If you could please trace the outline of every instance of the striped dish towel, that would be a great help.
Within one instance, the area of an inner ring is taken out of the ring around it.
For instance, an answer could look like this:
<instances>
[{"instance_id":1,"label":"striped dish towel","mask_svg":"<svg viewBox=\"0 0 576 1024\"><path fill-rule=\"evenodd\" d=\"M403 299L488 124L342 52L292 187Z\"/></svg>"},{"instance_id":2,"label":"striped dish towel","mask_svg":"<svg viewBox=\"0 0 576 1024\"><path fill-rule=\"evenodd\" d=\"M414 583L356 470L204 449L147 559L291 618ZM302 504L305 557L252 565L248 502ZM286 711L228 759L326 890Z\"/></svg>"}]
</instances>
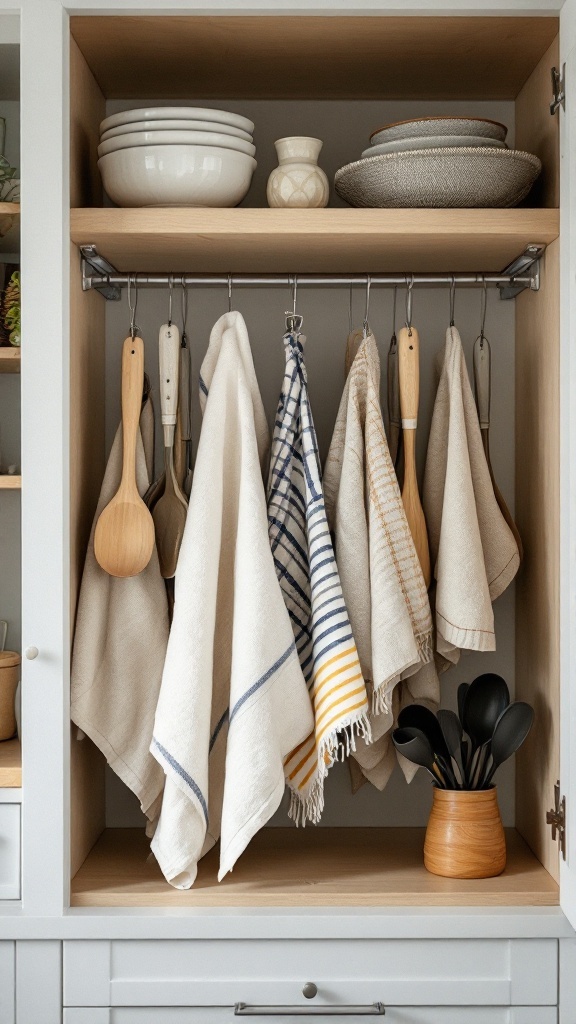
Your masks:
<instances>
[{"instance_id":1,"label":"striped dish towel","mask_svg":"<svg viewBox=\"0 0 576 1024\"><path fill-rule=\"evenodd\" d=\"M270 542L277 574L293 628L296 645L314 713L314 730L286 758L285 771L292 794L289 814L297 823L318 822L324 806L324 779L335 760L355 749L358 736L370 740L369 705L357 650L343 596L326 516L317 443L310 407L303 353L304 336L289 334L285 335L286 369L275 421L269 479L268 516Z\"/></svg>"},{"instance_id":2,"label":"striped dish towel","mask_svg":"<svg viewBox=\"0 0 576 1024\"><path fill-rule=\"evenodd\" d=\"M274 569L268 537L263 469L268 467L269 433L258 387L245 323L239 312L229 312L215 324L201 371L201 402L204 412L188 514L175 579L175 606L151 749L166 775L163 803L152 849L166 878L176 887L187 888L195 881L198 860L221 838L219 880L230 870L253 836L277 810L285 790L284 759L307 736L313 724L309 698L296 651L292 629Z\"/></svg>"},{"instance_id":3,"label":"striped dish towel","mask_svg":"<svg viewBox=\"0 0 576 1024\"><path fill-rule=\"evenodd\" d=\"M385 786L397 760L389 734L401 706L423 699L431 704L438 700L438 682L433 660L433 624L427 590L403 506L401 494L386 439L380 403L380 361L374 335L355 331L349 336L346 355L347 378L324 471L324 485L328 522L333 531L342 587L359 652L361 666L372 698L372 744L359 743L353 756L366 778L380 789Z\"/></svg>"}]
</instances>

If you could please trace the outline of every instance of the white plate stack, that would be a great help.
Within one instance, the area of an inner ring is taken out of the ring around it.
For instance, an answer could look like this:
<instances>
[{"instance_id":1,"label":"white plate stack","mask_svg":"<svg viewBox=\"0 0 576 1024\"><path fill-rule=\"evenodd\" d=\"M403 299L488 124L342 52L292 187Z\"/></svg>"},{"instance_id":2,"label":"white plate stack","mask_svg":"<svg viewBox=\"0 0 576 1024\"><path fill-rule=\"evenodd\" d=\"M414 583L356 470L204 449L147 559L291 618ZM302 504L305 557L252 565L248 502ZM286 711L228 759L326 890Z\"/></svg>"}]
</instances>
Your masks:
<instances>
[{"instance_id":1,"label":"white plate stack","mask_svg":"<svg viewBox=\"0 0 576 1024\"><path fill-rule=\"evenodd\" d=\"M253 137L254 123L247 118L231 112L201 107L160 107L129 110L108 117L100 124L99 168L107 195L120 207L233 207L242 201L248 191L256 165Z\"/></svg>"}]
</instances>

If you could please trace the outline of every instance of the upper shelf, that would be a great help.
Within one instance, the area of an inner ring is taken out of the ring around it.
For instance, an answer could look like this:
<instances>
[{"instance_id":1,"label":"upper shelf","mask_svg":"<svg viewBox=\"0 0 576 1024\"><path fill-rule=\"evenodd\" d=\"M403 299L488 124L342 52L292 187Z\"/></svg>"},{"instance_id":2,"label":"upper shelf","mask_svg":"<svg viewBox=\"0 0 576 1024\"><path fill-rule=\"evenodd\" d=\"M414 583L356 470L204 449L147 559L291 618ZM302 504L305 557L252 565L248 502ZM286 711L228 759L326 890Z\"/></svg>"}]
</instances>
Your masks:
<instances>
[{"instance_id":1,"label":"upper shelf","mask_svg":"<svg viewBox=\"0 0 576 1024\"><path fill-rule=\"evenodd\" d=\"M463 17L339 16L332 11L329 16L169 16L72 16L70 29L105 97L127 99L172 99L186 97L222 99L389 99L468 100L514 99L558 32L557 17ZM134 66L146 68L146 74L134 74Z\"/></svg>"},{"instance_id":2,"label":"upper shelf","mask_svg":"<svg viewBox=\"0 0 576 1024\"><path fill-rule=\"evenodd\" d=\"M323 273L336 272L474 272L499 273L531 243L548 244L559 236L559 211L554 209L462 210L403 209L399 210L334 209L315 210L239 209L138 209L92 208L71 210L71 240L77 244L95 244L99 253L120 271L151 272Z\"/></svg>"}]
</instances>

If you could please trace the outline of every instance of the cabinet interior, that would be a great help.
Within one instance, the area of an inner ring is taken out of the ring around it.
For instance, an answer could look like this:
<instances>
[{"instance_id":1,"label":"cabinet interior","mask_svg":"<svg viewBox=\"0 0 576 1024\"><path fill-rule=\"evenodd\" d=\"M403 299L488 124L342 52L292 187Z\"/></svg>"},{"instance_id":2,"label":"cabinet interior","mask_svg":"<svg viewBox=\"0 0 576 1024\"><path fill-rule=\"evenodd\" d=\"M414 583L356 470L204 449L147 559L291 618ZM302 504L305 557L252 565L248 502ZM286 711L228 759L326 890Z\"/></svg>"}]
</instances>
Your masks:
<instances>
[{"instance_id":1,"label":"cabinet interior","mask_svg":"<svg viewBox=\"0 0 576 1024\"><path fill-rule=\"evenodd\" d=\"M335 829L339 807L349 807L343 771L335 783L334 813L323 827L301 830L267 827L244 854L230 877L218 887L213 853L201 862L198 886L186 892L171 889L147 858L146 842L131 803L106 774L103 758L87 738L79 742L72 729L70 771L72 901L73 905L168 906L253 905L556 904L559 853L545 822L559 768L559 281L558 262L559 150L557 118L550 117L550 68L558 63L557 18L309 17L77 17L71 18L71 376L70 603L73 622L85 553L111 438L119 416L117 360L127 324L127 303L106 303L97 292L81 292L78 244L91 243L120 270L239 272L501 271L530 242L547 242L539 292L524 292L512 303L489 294L490 322L502 374L495 385L510 451L492 453L501 488L514 508L526 555L515 585L496 605L498 652L468 659L459 677L444 677L443 691L451 702L457 681L505 665L517 697L532 702L537 720L529 740L502 780L504 823L511 825L508 869L499 879L460 883L428 875L421 862L422 832L430 791L422 778L408 789L396 781L393 794L358 795L359 811L343 811L347 827ZM292 120L325 139L325 170L359 157L359 148L342 134L352 109L370 126L423 113L482 113L514 124L515 146L540 155L544 170L525 206L515 210L351 211L333 195L328 210L285 212L265 209L265 180L275 161L272 145L260 146L259 120L274 141ZM239 210L119 210L106 207L96 163L99 123L106 114L141 100L206 103L241 110L255 119L259 166L251 193ZM280 381L282 317L286 294L238 296L239 310L268 318L252 342L265 405L276 400ZM325 368L335 330L343 353L349 294L328 300L318 293L307 298L311 336L321 315L327 322L310 348L310 379ZM424 417L431 411L434 354L447 324L448 295L426 290L421 307L435 328L434 345L422 374ZM325 456L344 374L337 368L331 399L317 403L315 417ZM209 327L225 308L226 297L203 291L194 299L204 348ZM478 332L479 292L469 289L457 294L470 346ZM142 326L156 333L164 310L160 293L140 293ZM373 297L382 358L389 342L391 295ZM364 294L354 297L355 319L362 317ZM137 64L151 70L145 75L132 73ZM405 73L405 53L410 52L410 76ZM146 335L152 359L155 338Z\"/></svg>"}]
</instances>

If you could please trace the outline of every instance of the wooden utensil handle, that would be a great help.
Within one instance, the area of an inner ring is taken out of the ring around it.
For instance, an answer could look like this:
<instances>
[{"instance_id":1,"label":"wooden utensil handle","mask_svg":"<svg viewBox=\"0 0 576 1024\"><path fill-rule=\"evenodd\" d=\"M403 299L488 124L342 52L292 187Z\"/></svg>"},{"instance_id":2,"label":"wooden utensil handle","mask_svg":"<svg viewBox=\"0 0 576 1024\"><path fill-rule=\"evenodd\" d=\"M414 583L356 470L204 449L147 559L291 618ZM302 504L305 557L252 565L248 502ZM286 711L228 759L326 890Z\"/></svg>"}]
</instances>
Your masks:
<instances>
[{"instance_id":1,"label":"wooden utensil handle","mask_svg":"<svg viewBox=\"0 0 576 1024\"><path fill-rule=\"evenodd\" d=\"M491 354L490 345L486 338L478 338L475 343L473 353L473 360L476 402L481 430L488 430L490 423L491 385Z\"/></svg>"},{"instance_id":2,"label":"wooden utensil handle","mask_svg":"<svg viewBox=\"0 0 576 1024\"><path fill-rule=\"evenodd\" d=\"M398 332L399 385L400 393L400 404L402 419L402 426L404 430L415 430L417 426L419 399L419 338L418 333L414 327L409 329L405 327Z\"/></svg>"},{"instance_id":3,"label":"wooden utensil handle","mask_svg":"<svg viewBox=\"0 0 576 1024\"><path fill-rule=\"evenodd\" d=\"M173 447L178 404L178 390L180 347L180 331L174 323L161 325L159 336L159 356L161 413L164 430L164 447Z\"/></svg>"},{"instance_id":4,"label":"wooden utensil handle","mask_svg":"<svg viewBox=\"0 0 576 1024\"><path fill-rule=\"evenodd\" d=\"M142 398L144 378L144 345L142 339L138 337L127 337L124 342L122 356L122 416L123 438L123 463L122 484L127 483L134 487L135 473L136 442L142 403Z\"/></svg>"}]
</instances>

